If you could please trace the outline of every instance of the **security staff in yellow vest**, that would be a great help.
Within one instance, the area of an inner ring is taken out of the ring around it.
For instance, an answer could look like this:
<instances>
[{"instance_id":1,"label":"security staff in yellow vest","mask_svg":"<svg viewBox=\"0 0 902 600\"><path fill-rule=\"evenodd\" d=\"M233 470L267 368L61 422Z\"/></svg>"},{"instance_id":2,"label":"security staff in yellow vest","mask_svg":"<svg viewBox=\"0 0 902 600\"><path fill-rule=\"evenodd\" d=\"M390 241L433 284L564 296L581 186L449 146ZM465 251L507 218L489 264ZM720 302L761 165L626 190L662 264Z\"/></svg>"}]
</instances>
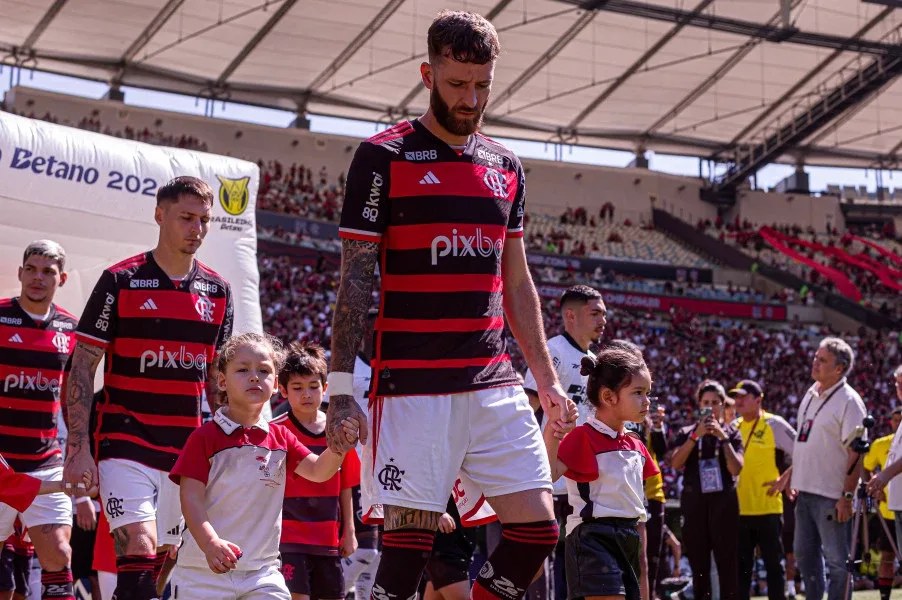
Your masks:
<instances>
[{"instance_id":1,"label":"security staff in yellow vest","mask_svg":"<svg viewBox=\"0 0 902 600\"><path fill-rule=\"evenodd\" d=\"M735 400L738 417L737 426L744 446L745 462L737 487L740 511L739 558L739 583L741 600L749 600L755 560L755 548L759 547L767 572L768 600L785 600L785 575L783 566L782 527L783 501L781 495L768 496L769 485L779 478L781 467L789 462L797 432L782 417L763 411L761 405L764 395L759 384L750 380L742 380L728 394Z\"/></svg>"},{"instance_id":2,"label":"security staff in yellow vest","mask_svg":"<svg viewBox=\"0 0 902 600\"><path fill-rule=\"evenodd\" d=\"M886 530L876 519L872 522L876 524L877 546L881 554L880 563L878 570L878 589L882 600L889 600L893 585L895 568L895 555L890 542L887 538ZM886 466L893 437L902 422L902 408L896 408L892 413L890 420L892 434L874 440L869 451L863 459L863 468L867 473L864 479L869 479L872 474L883 470ZM888 508L887 498L883 497L879 503L879 518L885 519L894 543L896 540L894 522L894 512Z\"/></svg>"}]
</instances>

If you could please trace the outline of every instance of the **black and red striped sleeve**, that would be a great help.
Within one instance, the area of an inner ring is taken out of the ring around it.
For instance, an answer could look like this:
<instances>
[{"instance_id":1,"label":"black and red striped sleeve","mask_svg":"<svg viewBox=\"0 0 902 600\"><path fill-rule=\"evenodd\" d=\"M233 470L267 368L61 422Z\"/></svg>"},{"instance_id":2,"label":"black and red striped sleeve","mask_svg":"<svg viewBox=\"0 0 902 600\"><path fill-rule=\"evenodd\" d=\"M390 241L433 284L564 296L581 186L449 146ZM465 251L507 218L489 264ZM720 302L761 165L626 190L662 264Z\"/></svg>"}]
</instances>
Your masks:
<instances>
[{"instance_id":1,"label":"black and red striped sleeve","mask_svg":"<svg viewBox=\"0 0 902 600\"><path fill-rule=\"evenodd\" d=\"M509 217L506 236L510 238L517 237L523 237L524 233L525 206L526 194L526 183L524 170L521 164L517 160L517 188L516 193Z\"/></svg>"},{"instance_id":2,"label":"black and red striped sleeve","mask_svg":"<svg viewBox=\"0 0 902 600\"><path fill-rule=\"evenodd\" d=\"M348 171L345 195L339 230L339 236L344 239L379 242L388 223L390 175L390 152L372 143L362 142L357 150Z\"/></svg>"},{"instance_id":3,"label":"black and red striped sleeve","mask_svg":"<svg viewBox=\"0 0 902 600\"><path fill-rule=\"evenodd\" d=\"M0 503L7 504L19 512L24 512L32 503L40 490L41 481L28 475L16 473L0 455Z\"/></svg>"},{"instance_id":4,"label":"black and red striped sleeve","mask_svg":"<svg viewBox=\"0 0 902 600\"><path fill-rule=\"evenodd\" d=\"M118 288L115 275L108 270L104 270L89 298L78 324L76 331L76 340L104 348L105 348L115 339L118 322Z\"/></svg>"},{"instance_id":5,"label":"black and red striped sleeve","mask_svg":"<svg viewBox=\"0 0 902 600\"><path fill-rule=\"evenodd\" d=\"M231 337L233 332L234 310L232 294L229 284L224 282L225 300L226 305L223 318L216 341L216 353L220 350L225 343Z\"/></svg>"}]
</instances>

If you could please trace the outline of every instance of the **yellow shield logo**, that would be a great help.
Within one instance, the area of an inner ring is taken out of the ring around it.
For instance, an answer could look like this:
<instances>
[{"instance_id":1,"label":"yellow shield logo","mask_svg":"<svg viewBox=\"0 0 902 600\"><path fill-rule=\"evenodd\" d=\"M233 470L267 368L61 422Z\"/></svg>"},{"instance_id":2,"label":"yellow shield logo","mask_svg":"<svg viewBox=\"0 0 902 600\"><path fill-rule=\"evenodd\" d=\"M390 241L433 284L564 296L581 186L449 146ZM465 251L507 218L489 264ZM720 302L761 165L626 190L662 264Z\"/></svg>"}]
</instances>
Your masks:
<instances>
[{"instance_id":1,"label":"yellow shield logo","mask_svg":"<svg viewBox=\"0 0 902 600\"><path fill-rule=\"evenodd\" d=\"M246 177L238 179L229 179L216 175L221 184L219 195L220 204L227 213L236 216L242 214L247 207L249 200L248 184L251 177Z\"/></svg>"}]
</instances>

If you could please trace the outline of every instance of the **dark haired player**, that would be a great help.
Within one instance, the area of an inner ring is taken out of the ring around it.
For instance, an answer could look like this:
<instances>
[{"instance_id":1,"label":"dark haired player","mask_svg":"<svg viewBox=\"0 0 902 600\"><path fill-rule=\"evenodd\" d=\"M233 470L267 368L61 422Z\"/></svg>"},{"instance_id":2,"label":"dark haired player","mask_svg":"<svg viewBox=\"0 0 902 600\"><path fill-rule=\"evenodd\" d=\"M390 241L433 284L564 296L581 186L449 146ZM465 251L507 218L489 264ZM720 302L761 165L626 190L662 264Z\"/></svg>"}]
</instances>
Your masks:
<instances>
[{"instance_id":1,"label":"dark haired player","mask_svg":"<svg viewBox=\"0 0 902 600\"><path fill-rule=\"evenodd\" d=\"M372 594L378 600L413 597L430 552L440 517L459 473L468 476L486 497L503 524L503 540L478 574L472 597L517 600L558 540L558 527L553 514L549 464L540 430L507 354L504 335L505 316L534 373L541 404L549 411L554 404L570 419L569 405L547 352L538 297L528 270L522 237L525 206L525 174L516 156L502 145L478 133L488 100L500 47L494 26L474 13L444 11L434 21L427 34L429 61L421 65L421 79L430 93L430 107L421 118L402 122L361 144L350 167L340 230L342 241L342 273L333 328L328 435L330 448L350 450L341 433L341 419L367 420L353 395L353 369L371 298L375 267L380 259L381 289L371 388L371 435L361 426L364 449L364 492L374 491L369 504L384 507L383 553ZM558 418L556 432L568 424Z\"/></svg>"},{"instance_id":2,"label":"dark haired player","mask_svg":"<svg viewBox=\"0 0 902 600\"><path fill-rule=\"evenodd\" d=\"M156 597L155 581L167 556L167 546L179 542L182 523L178 486L167 477L189 435L201 424L200 407L208 374L215 352L231 334L233 308L228 282L194 257L208 231L214 197L210 186L196 177L177 177L159 189L154 217L160 228L157 248L114 264L103 272L86 306L79 326L68 388L69 436L64 478L67 485L75 485L83 472L90 472L100 487L100 499L114 539L117 558L117 600L149 600ZM97 405L96 468L87 443L95 369L105 354L104 401Z\"/></svg>"},{"instance_id":3,"label":"dark haired player","mask_svg":"<svg viewBox=\"0 0 902 600\"><path fill-rule=\"evenodd\" d=\"M59 480L62 474L62 457L58 434L61 393L67 363L74 344L73 336L77 323L76 318L53 302L56 291L66 283L65 252L59 244L50 240L37 240L24 250L22 265L17 271L21 289L19 297L0 299L0 452L14 470L44 481ZM17 516L28 530L41 564L42 598L73 599L70 544L72 520L72 503L64 492L40 496L27 510L19 511L5 504L0 505L0 546L13 529Z\"/></svg>"},{"instance_id":4,"label":"dark haired player","mask_svg":"<svg viewBox=\"0 0 902 600\"><path fill-rule=\"evenodd\" d=\"M583 356L590 355L590 346L601 337L607 322L607 310L600 292L586 285L576 285L567 289L561 297L559 304L563 319L564 332L548 339L547 345L549 354L560 381L568 396L578 405L579 411L578 425L584 423L587 416L592 410L585 397L587 377L580 375L580 362ZM540 404L534 375L531 369L527 369L524 388L531 401L533 408L537 410ZM560 479L560 494L566 494L566 483ZM557 484L554 493L559 493Z\"/></svg>"}]
</instances>

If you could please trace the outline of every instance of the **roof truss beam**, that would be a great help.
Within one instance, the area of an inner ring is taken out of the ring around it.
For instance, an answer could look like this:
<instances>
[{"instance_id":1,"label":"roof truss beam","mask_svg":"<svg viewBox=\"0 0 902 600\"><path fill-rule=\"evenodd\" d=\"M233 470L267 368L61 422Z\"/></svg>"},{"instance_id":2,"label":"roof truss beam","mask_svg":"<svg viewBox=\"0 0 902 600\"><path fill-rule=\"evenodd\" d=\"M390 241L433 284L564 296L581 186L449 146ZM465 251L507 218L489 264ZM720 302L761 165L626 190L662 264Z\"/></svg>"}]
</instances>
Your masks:
<instances>
[{"instance_id":1,"label":"roof truss beam","mask_svg":"<svg viewBox=\"0 0 902 600\"><path fill-rule=\"evenodd\" d=\"M758 117L754 119L738 133L734 137L731 141L731 145L737 144L779 108L789 100L820 73L840 57L844 49L835 50L772 103ZM866 34L893 12L893 8L888 7L883 10L853 34L853 38L860 38Z\"/></svg>"},{"instance_id":2,"label":"roof truss beam","mask_svg":"<svg viewBox=\"0 0 902 600\"><path fill-rule=\"evenodd\" d=\"M404 0L389 0L370 22L318 76L307 86L311 90L317 90L322 86L333 76L362 48L364 44L372 38L384 24L397 10L403 4Z\"/></svg>"},{"instance_id":3,"label":"roof truss beam","mask_svg":"<svg viewBox=\"0 0 902 600\"><path fill-rule=\"evenodd\" d=\"M422 83L416 83L396 107L399 112L404 113L410 104L423 89ZM514 0L499 0L488 13L483 16L491 22Z\"/></svg>"},{"instance_id":4,"label":"roof truss beam","mask_svg":"<svg viewBox=\"0 0 902 600\"><path fill-rule=\"evenodd\" d=\"M255 34L222 72L216 82L217 87L223 85L235 71L268 35L293 7L297 2L297 0L285 0L282 4L270 17L267 21Z\"/></svg>"},{"instance_id":5,"label":"roof truss beam","mask_svg":"<svg viewBox=\"0 0 902 600\"><path fill-rule=\"evenodd\" d=\"M694 10L688 13L686 17L677 21L675 25L654 44L648 49L613 82L592 101L569 123L568 128L573 130L612 95L662 48L674 38L688 23L691 16L698 15L715 0L701 0L696 6ZM607 10L615 0L599 6L599 10Z\"/></svg>"},{"instance_id":6,"label":"roof truss beam","mask_svg":"<svg viewBox=\"0 0 902 600\"><path fill-rule=\"evenodd\" d=\"M885 57L876 57L866 66L846 79L831 90L826 91L820 98L813 99L806 111L793 117L786 125L774 129L772 134L757 145L738 148L731 168L717 181L716 190L720 193L731 191L758 169L817 132L847 111L867 100L902 73L902 53ZM781 114L773 121L778 124Z\"/></svg>"},{"instance_id":7,"label":"roof truss beam","mask_svg":"<svg viewBox=\"0 0 902 600\"><path fill-rule=\"evenodd\" d=\"M674 23L685 22L686 25L723 32L750 38L760 38L777 43L789 43L823 48L838 49L876 55L885 55L899 52L901 47L897 44L819 33L766 25L758 22L730 18L708 14L696 14L692 11L662 5L648 4L631 0L610 0L599 9L635 17ZM586 0L557 0L561 2L576 5L583 5Z\"/></svg>"},{"instance_id":8,"label":"roof truss beam","mask_svg":"<svg viewBox=\"0 0 902 600\"><path fill-rule=\"evenodd\" d=\"M46 10L39 21L32 30L22 45L21 49L26 51L30 50L56 17L69 0L54 0L50 7Z\"/></svg>"},{"instance_id":9,"label":"roof truss beam","mask_svg":"<svg viewBox=\"0 0 902 600\"><path fill-rule=\"evenodd\" d=\"M184 3L186 0L168 0L167 2L145 28L142 32L130 45L123 54L120 60L121 66L118 72L112 79L113 86L118 85L128 68L130 64L139 53L165 25L169 20Z\"/></svg>"},{"instance_id":10,"label":"roof truss beam","mask_svg":"<svg viewBox=\"0 0 902 600\"><path fill-rule=\"evenodd\" d=\"M695 102L721 79L750 54L753 49L761 43L762 38L751 38L722 63L713 73L685 96L669 111L660 118L647 129L648 134L659 130L675 118ZM781 0L781 9L768 22L769 27L774 25L784 18L784 12L783 5L791 1L793 6L798 6L803 0Z\"/></svg>"},{"instance_id":11,"label":"roof truss beam","mask_svg":"<svg viewBox=\"0 0 902 600\"><path fill-rule=\"evenodd\" d=\"M581 14L573 24L533 63L518 76L511 85L492 100L494 106L500 106L511 99L521 88L533 78L591 23L597 12L587 10Z\"/></svg>"}]
</instances>

